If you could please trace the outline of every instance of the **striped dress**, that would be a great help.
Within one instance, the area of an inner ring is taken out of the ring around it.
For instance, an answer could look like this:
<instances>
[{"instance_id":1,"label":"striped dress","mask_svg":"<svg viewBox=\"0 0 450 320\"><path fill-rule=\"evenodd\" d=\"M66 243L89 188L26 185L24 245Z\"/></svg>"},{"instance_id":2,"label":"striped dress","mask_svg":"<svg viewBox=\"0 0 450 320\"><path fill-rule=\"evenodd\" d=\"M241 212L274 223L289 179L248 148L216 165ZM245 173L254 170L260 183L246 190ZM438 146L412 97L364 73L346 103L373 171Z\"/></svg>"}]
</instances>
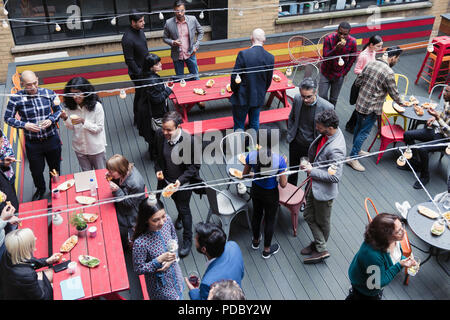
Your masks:
<instances>
[{"instance_id":1,"label":"striped dress","mask_svg":"<svg viewBox=\"0 0 450 320\"><path fill-rule=\"evenodd\" d=\"M168 251L167 245L169 240L178 238L173 224L171 219L167 214L167 220L162 229L156 232L148 231L140 236L134 241L133 248L133 259L134 271L139 275L144 274L148 293L151 300L177 300L182 299L183 289L183 280L180 267L178 263L174 262L169 269L164 272L155 272L163 266L155 258Z\"/></svg>"}]
</instances>

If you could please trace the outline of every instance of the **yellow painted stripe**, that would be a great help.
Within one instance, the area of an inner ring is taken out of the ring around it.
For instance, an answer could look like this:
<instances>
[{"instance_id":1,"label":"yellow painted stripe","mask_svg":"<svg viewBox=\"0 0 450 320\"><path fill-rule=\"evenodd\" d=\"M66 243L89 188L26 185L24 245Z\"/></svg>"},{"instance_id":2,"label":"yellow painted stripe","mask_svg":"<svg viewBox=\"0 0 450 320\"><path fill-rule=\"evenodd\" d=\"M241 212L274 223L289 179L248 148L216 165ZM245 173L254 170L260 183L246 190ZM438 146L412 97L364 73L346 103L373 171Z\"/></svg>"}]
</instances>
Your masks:
<instances>
[{"instance_id":1,"label":"yellow painted stripe","mask_svg":"<svg viewBox=\"0 0 450 320\"><path fill-rule=\"evenodd\" d=\"M17 152L16 159L18 160L22 160L22 150L23 134L23 130L19 130L19 136L18 138L20 142L17 146ZM18 188L21 170L20 172L20 164L24 165L24 161L20 161L22 162L16 162L16 169L15 188L16 190L20 190Z\"/></svg>"}]
</instances>

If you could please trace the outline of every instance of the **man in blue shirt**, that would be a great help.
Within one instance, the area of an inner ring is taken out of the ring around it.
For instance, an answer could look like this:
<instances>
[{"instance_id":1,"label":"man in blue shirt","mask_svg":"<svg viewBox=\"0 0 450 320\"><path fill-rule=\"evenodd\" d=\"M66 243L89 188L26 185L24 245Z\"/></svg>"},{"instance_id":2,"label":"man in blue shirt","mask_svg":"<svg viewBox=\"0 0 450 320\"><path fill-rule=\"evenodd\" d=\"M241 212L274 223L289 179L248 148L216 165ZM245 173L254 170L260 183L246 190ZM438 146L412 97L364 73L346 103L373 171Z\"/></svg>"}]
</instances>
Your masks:
<instances>
[{"instance_id":1,"label":"man in blue shirt","mask_svg":"<svg viewBox=\"0 0 450 320\"><path fill-rule=\"evenodd\" d=\"M56 97L55 93L51 90L38 87L38 79L34 72L26 70L21 75L21 84L24 89L10 97L4 117L4 121L11 126L20 129L24 129L25 137L25 145L27 157L34 184L37 189L32 198L33 201L38 200L43 198L46 190L45 179L43 174L46 160L50 171L54 169L60 174L61 149L61 144L56 125L59 119L61 112L61 107L53 102ZM17 113L20 116L20 120L15 118Z\"/></svg>"}]
</instances>

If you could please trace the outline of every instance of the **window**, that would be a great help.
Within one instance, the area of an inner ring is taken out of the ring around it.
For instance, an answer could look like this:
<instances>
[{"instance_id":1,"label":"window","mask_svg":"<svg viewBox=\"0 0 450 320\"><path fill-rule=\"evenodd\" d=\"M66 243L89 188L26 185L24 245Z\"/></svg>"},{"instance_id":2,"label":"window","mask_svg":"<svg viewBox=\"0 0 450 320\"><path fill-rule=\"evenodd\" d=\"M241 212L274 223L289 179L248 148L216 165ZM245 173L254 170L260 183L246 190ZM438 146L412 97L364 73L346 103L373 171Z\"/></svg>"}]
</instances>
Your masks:
<instances>
[{"instance_id":1,"label":"window","mask_svg":"<svg viewBox=\"0 0 450 320\"><path fill-rule=\"evenodd\" d=\"M279 13L279 17L284 16L301 15L315 13L338 11L345 10L362 9L371 6L391 6L413 2L424 2L428 0L378 0L320 0L304 1L280 0L281 11Z\"/></svg>"},{"instance_id":2,"label":"window","mask_svg":"<svg viewBox=\"0 0 450 320\"><path fill-rule=\"evenodd\" d=\"M10 21L11 28L16 45L85 38L122 34L129 26L129 16L118 17L116 25L111 25L111 17L129 13L132 8L144 12L157 12L161 10L172 10L173 1L161 0L130 0L126 1L120 0L9 0L7 4L8 18L12 19L29 20L22 22ZM159 14L145 15L145 31L163 30L165 20L174 16L173 13L164 13L164 20L159 20ZM202 0L187 1L186 10L195 10L208 9L208 1ZM187 14L196 16L201 25L209 25L209 15L205 11L203 19L199 19L200 12L187 12ZM56 31L57 23L62 30ZM87 20L92 20L88 22L80 23Z\"/></svg>"}]
</instances>

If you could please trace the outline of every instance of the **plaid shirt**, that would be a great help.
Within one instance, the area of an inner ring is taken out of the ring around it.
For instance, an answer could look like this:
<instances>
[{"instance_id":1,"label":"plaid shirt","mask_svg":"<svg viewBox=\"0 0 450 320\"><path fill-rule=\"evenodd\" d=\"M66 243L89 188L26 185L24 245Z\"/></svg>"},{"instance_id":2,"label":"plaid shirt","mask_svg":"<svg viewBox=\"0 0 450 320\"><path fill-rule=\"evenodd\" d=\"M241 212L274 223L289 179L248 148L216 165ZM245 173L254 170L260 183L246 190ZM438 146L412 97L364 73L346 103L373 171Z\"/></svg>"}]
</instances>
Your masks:
<instances>
[{"instance_id":1,"label":"plaid shirt","mask_svg":"<svg viewBox=\"0 0 450 320\"><path fill-rule=\"evenodd\" d=\"M54 135L57 134L57 130L56 123L58 122L61 112L61 107L53 104L53 100L56 96L52 90L41 88L39 88L36 96L27 95L26 91L22 90L10 97L4 116L4 121L9 125L16 128L20 128L24 129L27 122L38 124L40 122L48 119L52 121L52 125L45 129L43 129L38 132L33 132L26 130L24 130L26 138L34 140L39 139L45 139ZM20 121L16 117L16 113L20 115Z\"/></svg>"},{"instance_id":2,"label":"plaid shirt","mask_svg":"<svg viewBox=\"0 0 450 320\"><path fill-rule=\"evenodd\" d=\"M441 134L445 137L449 137L450 135L450 104L449 102L445 102L444 107L444 111L439 114L439 122L438 120L439 127L438 129Z\"/></svg>"},{"instance_id":3,"label":"plaid shirt","mask_svg":"<svg viewBox=\"0 0 450 320\"><path fill-rule=\"evenodd\" d=\"M382 60L377 60L368 63L356 79L356 85L360 87L359 93L356 104L356 109L359 113L369 115L367 114L375 113L381 115L384 102L388 93L397 104L402 105L402 102L400 98L395 80L395 74L388 64L388 63Z\"/></svg>"},{"instance_id":4,"label":"plaid shirt","mask_svg":"<svg viewBox=\"0 0 450 320\"><path fill-rule=\"evenodd\" d=\"M357 45L355 37L348 36L345 47L339 48L335 48L337 44L340 40L337 33L333 33L325 37L323 47L323 55L324 59L332 57L338 57L344 55L353 54L357 54ZM350 70L352 66L356 60L356 55L346 56L342 57L344 61L344 65L340 67L338 63L339 59L337 58L323 61L321 67L321 72L327 79L331 80L335 80L339 78L344 77Z\"/></svg>"}]
</instances>

